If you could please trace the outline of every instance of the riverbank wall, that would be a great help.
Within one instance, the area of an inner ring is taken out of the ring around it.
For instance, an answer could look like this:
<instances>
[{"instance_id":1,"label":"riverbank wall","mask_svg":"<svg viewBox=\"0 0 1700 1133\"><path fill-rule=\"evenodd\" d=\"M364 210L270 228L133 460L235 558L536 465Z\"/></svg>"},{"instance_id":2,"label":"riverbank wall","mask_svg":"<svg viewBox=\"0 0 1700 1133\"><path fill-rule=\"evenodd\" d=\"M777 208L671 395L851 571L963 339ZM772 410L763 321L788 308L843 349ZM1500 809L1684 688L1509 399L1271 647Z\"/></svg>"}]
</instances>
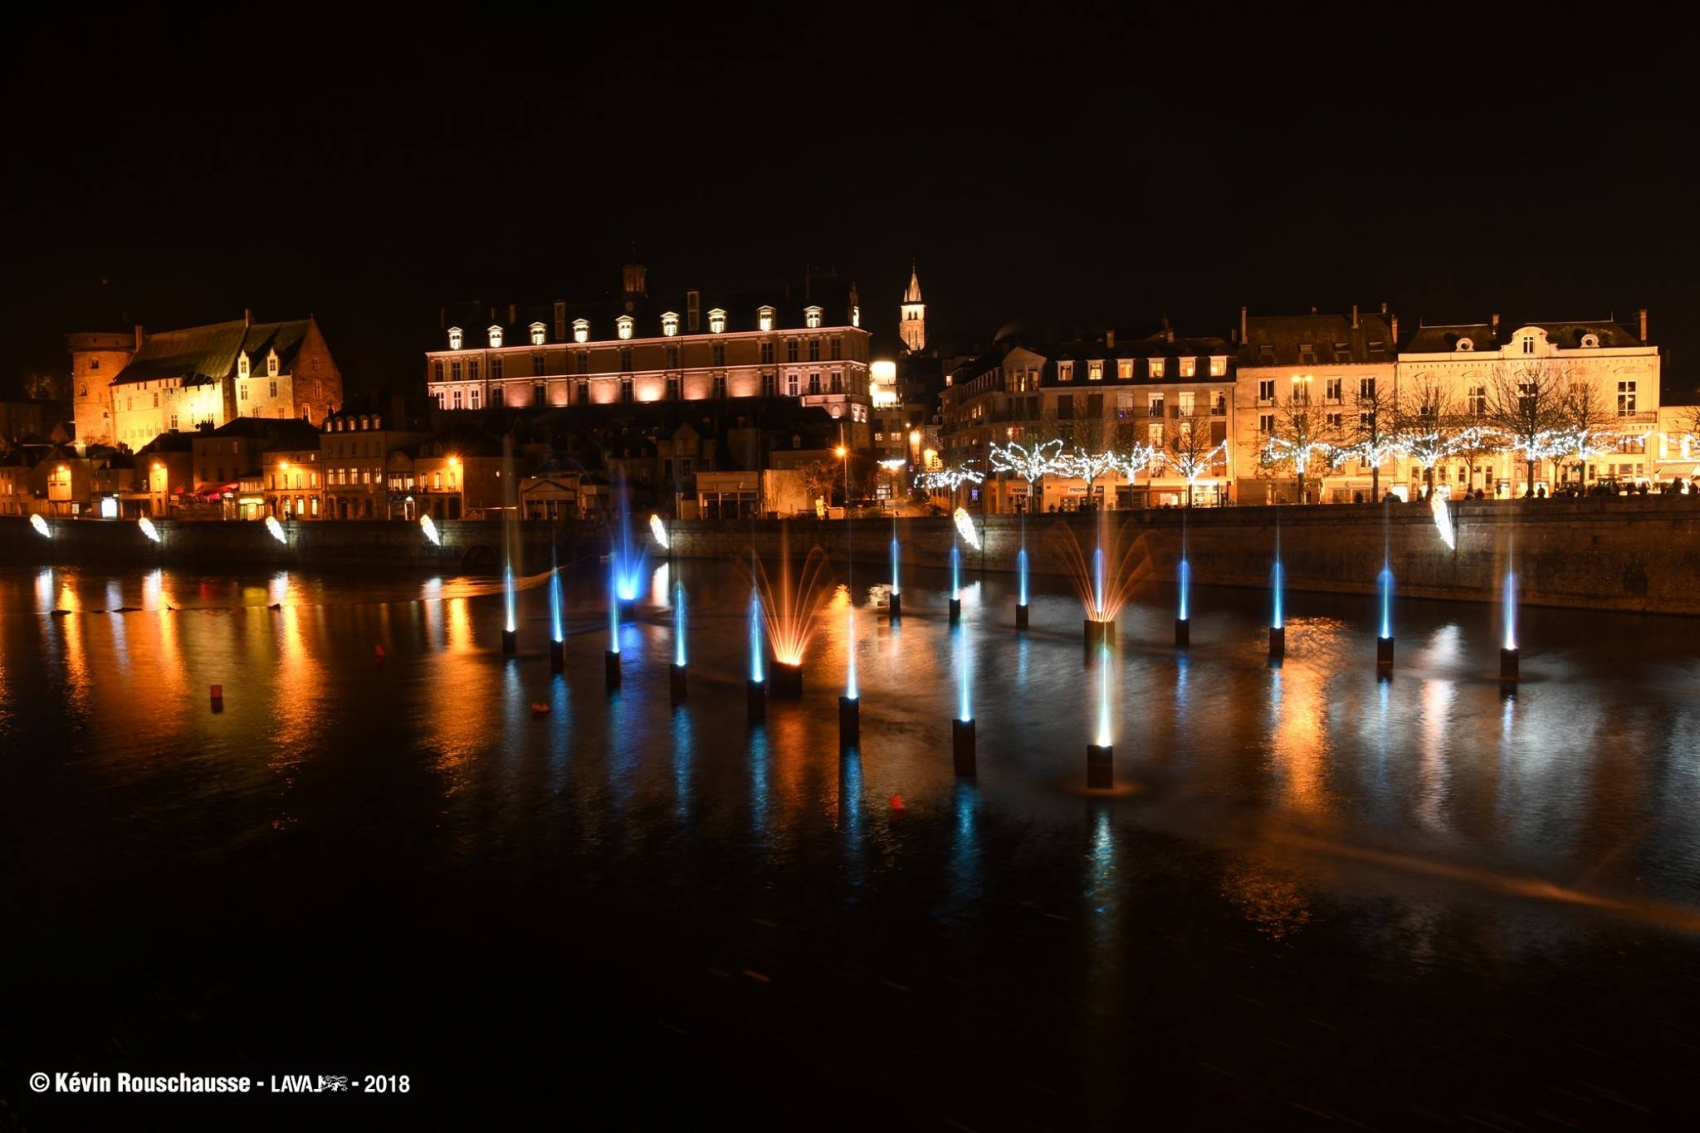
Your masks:
<instances>
[{"instance_id":1,"label":"riverbank wall","mask_svg":"<svg viewBox=\"0 0 1700 1133\"><path fill-rule=\"evenodd\" d=\"M686 559L744 559L754 550L765 560L776 560L785 541L796 561L817 545L834 561L854 560L871 579L888 580L891 542L896 537L904 567L948 568L953 544L960 547L966 572L1013 572L1024 540L1034 575L1078 576L1101 538L1133 587L1172 584L1184 547L1195 585L1267 587L1278 531L1287 587L1295 591L1373 594L1384 560L1392 567L1400 595L1479 602L1498 600L1507 568L1515 571L1522 604L1700 615L1700 497L1666 498L1454 502L1448 507L1454 545L1445 543L1430 510L1424 505L1339 505L1110 512L1100 514L974 517L975 549L948 518L768 521L682 521L671 524L671 555ZM375 521L302 522L283 525L284 543L255 522L159 522L157 545L129 521L54 520L45 539L24 521L0 518L0 563L102 563L204 569L240 567L357 568L453 573L495 572L501 563L503 534L500 522L448 521L439 525L440 545L432 545L414 523ZM609 545L601 524L525 524L517 536L523 573L548 569L552 549L562 563L593 564ZM654 558L666 555L639 519L631 538Z\"/></svg>"}]
</instances>

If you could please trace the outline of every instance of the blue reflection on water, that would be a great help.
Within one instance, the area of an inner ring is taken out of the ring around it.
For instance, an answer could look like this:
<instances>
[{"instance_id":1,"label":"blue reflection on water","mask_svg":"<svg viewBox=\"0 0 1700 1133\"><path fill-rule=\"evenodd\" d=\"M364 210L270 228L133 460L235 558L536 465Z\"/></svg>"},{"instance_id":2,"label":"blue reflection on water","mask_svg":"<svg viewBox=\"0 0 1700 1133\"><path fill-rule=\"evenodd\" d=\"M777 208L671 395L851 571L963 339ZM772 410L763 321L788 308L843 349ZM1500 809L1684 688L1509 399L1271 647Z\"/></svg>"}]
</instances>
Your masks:
<instances>
[{"instance_id":1,"label":"blue reflection on water","mask_svg":"<svg viewBox=\"0 0 1700 1133\"><path fill-rule=\"evenodd\" d=\"M958 781L955 786L953 802L954 820L952 831L949 869L950 881L948 906L950 915L956 918L968 917L980 898L983 886L982 857L978 827L979 794L976 785L966 781Z\"/></svg>"}]
</instances>

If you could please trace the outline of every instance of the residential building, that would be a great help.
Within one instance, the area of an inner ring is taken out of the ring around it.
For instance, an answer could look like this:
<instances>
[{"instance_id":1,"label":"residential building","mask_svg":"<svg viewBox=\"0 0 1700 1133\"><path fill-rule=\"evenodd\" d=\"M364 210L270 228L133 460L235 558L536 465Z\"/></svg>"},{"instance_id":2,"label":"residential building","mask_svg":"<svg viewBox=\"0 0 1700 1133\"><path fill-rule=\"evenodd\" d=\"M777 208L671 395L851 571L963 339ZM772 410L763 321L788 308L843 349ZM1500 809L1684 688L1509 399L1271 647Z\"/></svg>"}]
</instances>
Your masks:
<instances>
[{"instance_id":1,"label":"residential building","mask_svg":"<svg viewBox=\"0 0 1700 1133\"><path fill-rule=\"evenodd\" d=\"M190 440L197 505L193 514L184 518L259 518L266 499L261 495L266 452L276 449L299 451L316 443L319 431L306 421L289 418L264 418L238 417L215 429L204 429ZM251 481L248 492L243 491L243 480Z\"/></svg>"},{"instance_id":2,"label":"residential building","mask_svg":"<svg viewBox=\"0 0 1700 1133\"><path fill-rule=\"evenodd\" d=\"M380 519L392 516L392 502L398 502L411 490L416 473L409 450L431 434L417 422L399 419L384 411L348 409L329 414L319 441L320 463L324 478L327 519Z\"/></svg>"},{"instance_id":3,"label":"residential building","mask_svg":"<svg viewBox=\"0 0 1700 1133\"><path fill-rule=\"evenodd\" d=\"M1242 504L1301 502L1306 494L1321 496L1306 502L1345 502L1373 498L1378 487L1383 494L1401 477L1392 460L1383 460L1379 475L1369 462L1353 459L1330 463L1321 452L1306 453L1306 487L1300 487L1295 458L1283 460L1283 442L1316 442L1342 448L1393 433L1396 424L1398 319L1383 303L1378 313L1362 312L1355 304L1348 314L1253 315L1243 306L1240 311L1237 378L1233 392L1235 501Z\"/></svg>"},{"instance_id":4,"label":"residential building","mask_svg":"<svg viewBox=\"0 0 1700 1133\"><path fill-rule=\"evenodd\" d=\"M1565 488L1586 491L1603 482L1619 485L1650 483L1660 471L1660 352L1648 339L1648 311L1640 309L1635 325L1625 327L1612 320L1504 323L1496 313L1484 324L1420 327L1399 353L1396 378L1402 391L1431 390L1464 421L1495 425L1496 409L1517 398L1517 390L1532 382L1551 387L1547 396L1556 406L1570 390L1583 395L1571 401L1582 410L1557 410L1547 426L1556 430L1584 426L1603 442L1588 454L1543 455L1535 464L1535 491L1549 493ZM1510 452L1502 445L1491 451L1448 456L1435 464L1432 481L1457 494L1475 484L1494 497L1518 497L1528 492L1528 471L1523 452ZM1405 475L1413 493L1425 471L1409 467Z\"/></svg>"}]
</instances>

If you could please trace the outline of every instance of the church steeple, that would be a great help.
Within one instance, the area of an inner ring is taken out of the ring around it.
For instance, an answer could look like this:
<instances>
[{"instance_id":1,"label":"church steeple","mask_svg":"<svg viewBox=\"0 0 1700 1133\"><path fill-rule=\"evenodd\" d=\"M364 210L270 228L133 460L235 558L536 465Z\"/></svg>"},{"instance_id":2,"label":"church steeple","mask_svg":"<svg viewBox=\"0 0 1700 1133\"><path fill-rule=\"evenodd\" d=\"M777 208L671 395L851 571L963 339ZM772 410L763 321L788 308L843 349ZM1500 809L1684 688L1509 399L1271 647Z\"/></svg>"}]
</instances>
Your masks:
<instances>
[{"instance_id":1,"label":"church steeple","mask_svg":"<svg viewBox=\"0 0 1700 1133\"><path fill-rule=\"evenodd\" d=\"M922 299L915 262L912 260L911 278L904 294L901 310L900 335L909 353L919 353L924 349L926 340L925 323L926 306Z\"/></svg>"}]
</instances>

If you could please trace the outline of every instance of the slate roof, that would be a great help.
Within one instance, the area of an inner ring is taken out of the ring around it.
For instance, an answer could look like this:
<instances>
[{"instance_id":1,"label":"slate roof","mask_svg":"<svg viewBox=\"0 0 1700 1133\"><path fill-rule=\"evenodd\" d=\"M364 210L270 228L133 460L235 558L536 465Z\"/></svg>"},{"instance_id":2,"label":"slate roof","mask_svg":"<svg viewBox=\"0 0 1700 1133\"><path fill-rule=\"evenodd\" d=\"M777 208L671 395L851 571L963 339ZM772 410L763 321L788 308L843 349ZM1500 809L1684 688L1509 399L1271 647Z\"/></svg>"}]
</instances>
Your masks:
<instances>
[{"instance_id":1,"label":"slate roof","mask_svg":"<svg viewBox=\"0 0 1700 1133\"><path fill-rule=\"evenodd\" d=\"M279 356L279 373L291 373L295 359L311 325L312 319L247 325L243 320L149 334L130 362L113 380L112 385L181 378L184 385L205 384L236 376L238 355L246 350L254 373L264 377L265 367L262 360L274 349Z\"/></svg>"},{"instance_id":2,"label":"slate roof","mask_svg":"<svg viewBox=\"0 0 1700 1133\"><path fill-rule=\"evenodd\" d=\"M1516 330L1527 325L1543 329L1552 343L1564 349L1581 349L1583 336L1595 334L1600 348L1620 348L1642 346L1636 329L1608 320L1543 322L1500 319L1497 336L1491 323L1421 326L1404 347L1406 353L1453 353L1460 338L1469 337L1476 351L1499 349L1508 344Z\"/></svg>"},{"instance_id":3,"label":"slate roof","mask_svg":"<svg viewBox=\"0 0 1700 1133\"><path fill-rule=\"evenodd\" d=\"M1349 315L1319 313L1304 315L1247 317L1246 340L1236 350L1240 366L1253 367L1382 363L1392 361L1397 351L1388 320L1378 313L1360 313L1358 328L1353 329ZM1313 348L1308 358L1301 348L1307 344ZM1379 350L1373 349L1371 343L1380 343Z\"/></svg>"},{"instance_id":4,"label":"slate roof","mask_svg":"<svg viewBox=\"0 0 1700 1133\"><path fill-rule=\"evenodd\" d=\"M221 438L241 437L265 440L268 448L291 449L318 448L320 431L308 422L292 418L238 417L211 431L193 434L191 436Z\"/></svg>"},{"instance_id":5,"label":"slate roof","mask_svg":"<svg viewBox=\"0 0 1700 1133\"><path fill-rule=\"evenodd\" d=\"M687 294L681 289L564 303L564 337L557 334L555 305L463 304L446 308L444 332L437 349L447 349L447 328L459 326L464 333L463 349L487 348L489 327L502 327L504 348L528 345L531 324L543 323L547 345L572 341L572 322L581 318L588 321L591 342L617 341L616 320L623 314L634 318L633 338L661 337L663 312L679 315L679 336L690 335ZM726 311L726 334L759 330L758 313L762 305L775 308L775 330L798 330L806 328L805 308L820 306L822 328L850 326L852 284L833 276L813 275L805 285L789 285L767 290L732 292L700 289L698 334L709 334L709 311L718 308Z\"/></svg>"}]
</instances>

